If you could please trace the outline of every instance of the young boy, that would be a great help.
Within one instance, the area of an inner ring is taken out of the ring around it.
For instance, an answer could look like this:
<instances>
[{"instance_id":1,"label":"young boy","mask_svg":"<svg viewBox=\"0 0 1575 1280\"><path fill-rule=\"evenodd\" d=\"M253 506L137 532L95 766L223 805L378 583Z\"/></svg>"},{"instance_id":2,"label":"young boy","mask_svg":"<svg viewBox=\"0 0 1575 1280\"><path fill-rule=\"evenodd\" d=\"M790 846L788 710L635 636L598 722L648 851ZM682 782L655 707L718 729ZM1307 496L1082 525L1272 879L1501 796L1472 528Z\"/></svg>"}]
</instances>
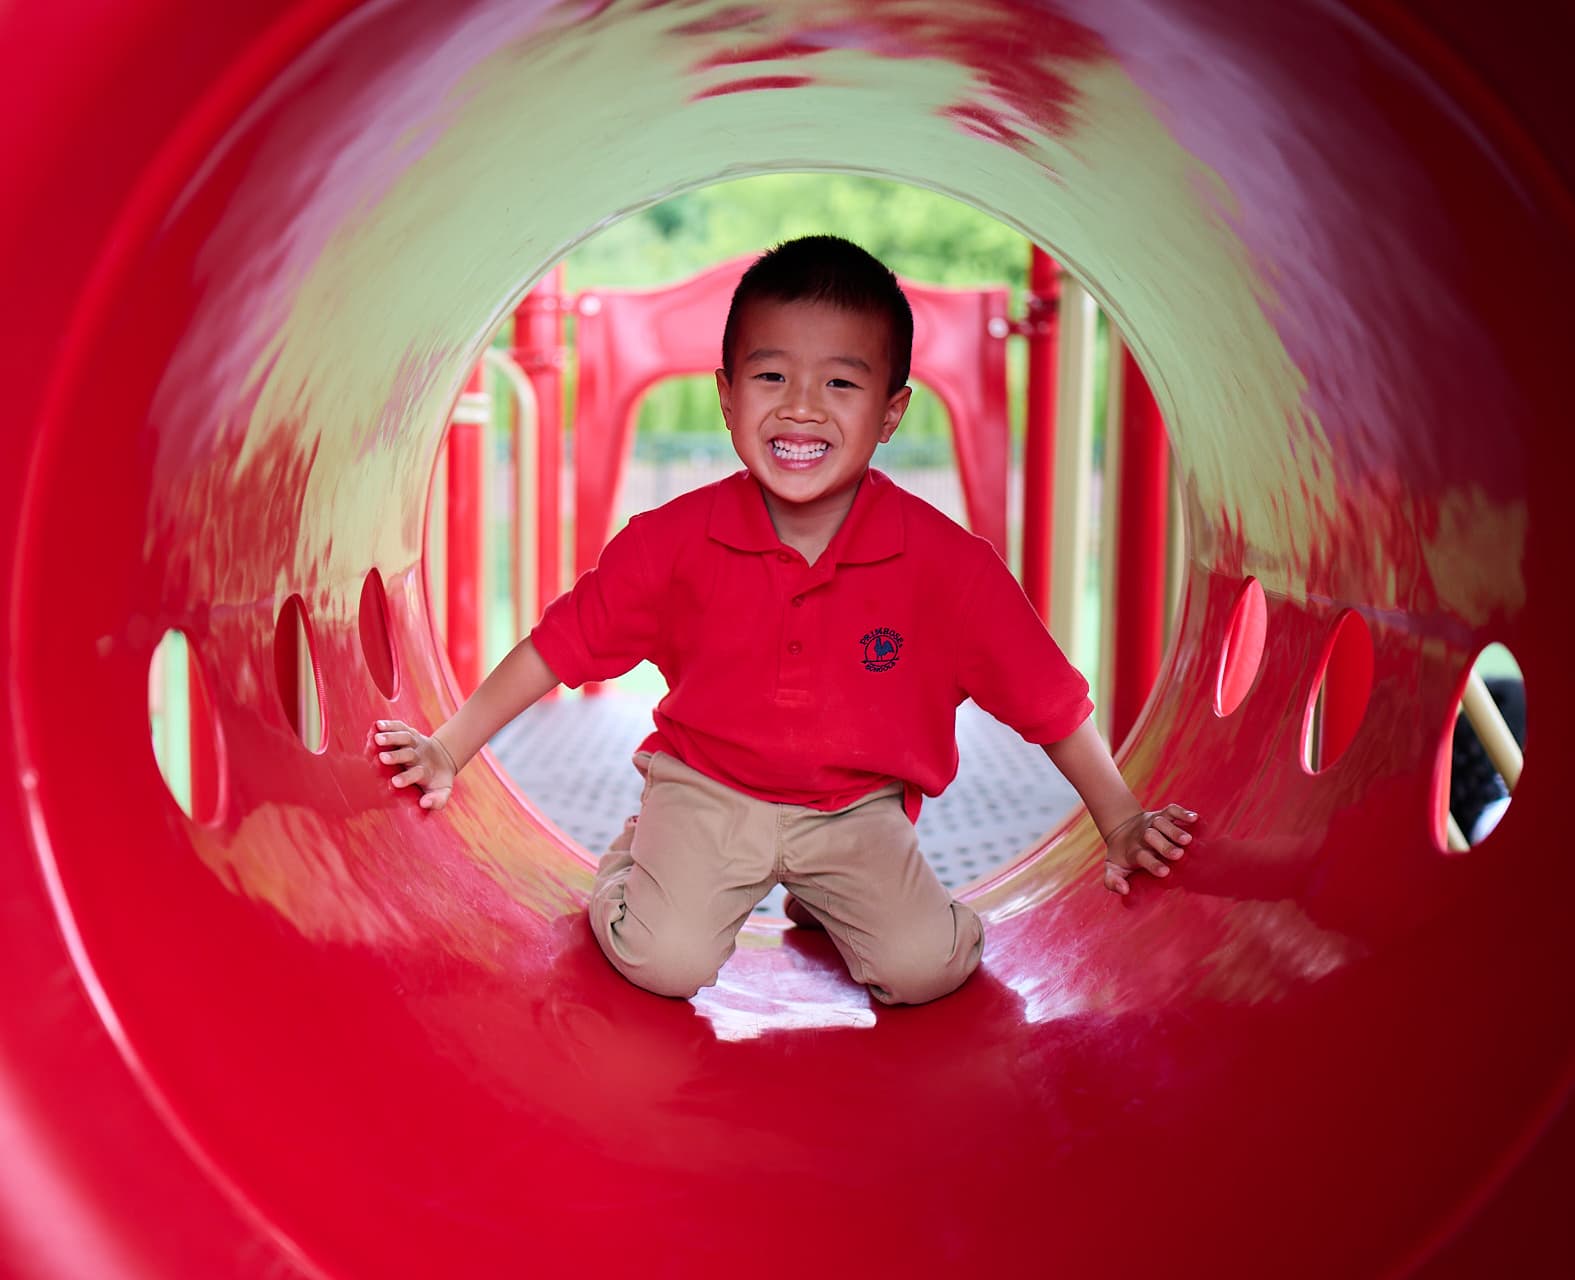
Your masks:
<instances>
[{"instance_id":1,"label":"young boy","mask_svg":"<svg viewBox=\"0 0 1575 1280\"><path fill-rule=\"evenodd\" d=\"M956 989L977 966L983 939L978 915L950 897L919 853L913 828L922 795L938 795L956 774L955 708L968 697L1042 747L1083 798L1108 846L1105 887L1124 895L1136 869L1164 877L1187 843L1193 814L1175 805L1146 812L1120 777L1090 718L1087 682L1067 662L994 549L869 467L875 448L894 434L909 402L912 312L893 274L863 250L837 237L815 236L778 245L746 271L731 301L716 378L722 412L745 470L635 518L458 711L429 737L398 721L377 722L381 762L402 767L392 786L420 786L422 807L442 808L459 771L500 728L555 686L611 678L650 658L670 685L634 762L646 781L640 810L600 862L588 910L595 935L611 963L636 985L683 998L714 982L751 910L778 881L789 889L787 913L799 925L825 927L854 978L885 1003L924 1003Z\"/></svg>"}]
</instances>

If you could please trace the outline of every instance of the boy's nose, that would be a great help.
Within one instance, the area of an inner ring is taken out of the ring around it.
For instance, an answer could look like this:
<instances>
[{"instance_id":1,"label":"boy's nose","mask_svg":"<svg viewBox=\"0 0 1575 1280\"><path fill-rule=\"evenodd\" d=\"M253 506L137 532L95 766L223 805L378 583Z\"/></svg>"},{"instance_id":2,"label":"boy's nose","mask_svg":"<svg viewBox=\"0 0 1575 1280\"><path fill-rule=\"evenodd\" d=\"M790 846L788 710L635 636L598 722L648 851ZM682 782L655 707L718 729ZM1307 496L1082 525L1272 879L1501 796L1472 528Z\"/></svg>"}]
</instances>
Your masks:
<instances>
[{"instance_id":1,"label":"boy's nose","mask_svg":"<svg viewBox=\"0 0 1575 1280\"><path fill-rule=\"evenodd\" d=\"M779 412L780 416L794 421L819 420L824 416L819 399L807 390L793 392L786 398Z\"/></svg>"}]
</instances>

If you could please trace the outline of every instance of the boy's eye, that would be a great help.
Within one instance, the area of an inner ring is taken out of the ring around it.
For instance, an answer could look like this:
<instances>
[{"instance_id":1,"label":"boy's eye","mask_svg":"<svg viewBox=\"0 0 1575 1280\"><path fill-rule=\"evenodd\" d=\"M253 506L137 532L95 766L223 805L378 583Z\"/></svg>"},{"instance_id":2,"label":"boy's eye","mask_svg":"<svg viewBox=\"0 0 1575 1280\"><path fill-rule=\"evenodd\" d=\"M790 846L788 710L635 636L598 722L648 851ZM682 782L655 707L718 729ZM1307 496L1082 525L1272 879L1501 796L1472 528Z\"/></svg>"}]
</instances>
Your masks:
<instances>
[{"instance_id":1,"label":"boy's eye","mask_svg":"<svg viewBox=\"0 0 1575 1280\"><path fill-rule=\"evenodd\" d=\"M829 380L828 385L832 387L841 388L858 389L858 384L848 379L836 378Z\"/></svg>"},{"instance_id":2,"label":"boy's eye","mask_svg":"<svg viewBox=\"0 0 1575 1280\"><path fill-rule=\"evenodd\" d=\"M780 382L784 380L780 373L772 371L764 371L754 375L754 380L770 382Z\"/></svg>"}]
</instances>

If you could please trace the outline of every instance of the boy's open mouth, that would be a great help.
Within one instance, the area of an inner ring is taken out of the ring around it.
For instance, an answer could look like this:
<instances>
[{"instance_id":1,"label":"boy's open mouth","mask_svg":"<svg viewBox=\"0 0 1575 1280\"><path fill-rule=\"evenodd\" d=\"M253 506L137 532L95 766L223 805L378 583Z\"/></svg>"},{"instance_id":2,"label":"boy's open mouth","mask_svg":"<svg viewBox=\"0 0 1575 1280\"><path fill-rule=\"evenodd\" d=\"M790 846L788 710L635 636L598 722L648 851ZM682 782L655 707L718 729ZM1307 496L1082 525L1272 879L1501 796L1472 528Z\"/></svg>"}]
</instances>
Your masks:
<instances>
[{"instance_id":1,"label":"boy's open mouth","mask_svg":"<svg viewBox=\"0 0 1575 1280\"><path fill-rule=\"evenodd\" d=\"M807 438L799 440L778 437L770 441L771 452L778 463L790 466L807 466L819 461L829 449L828 441Z\"/></svg>"}]
</instances>

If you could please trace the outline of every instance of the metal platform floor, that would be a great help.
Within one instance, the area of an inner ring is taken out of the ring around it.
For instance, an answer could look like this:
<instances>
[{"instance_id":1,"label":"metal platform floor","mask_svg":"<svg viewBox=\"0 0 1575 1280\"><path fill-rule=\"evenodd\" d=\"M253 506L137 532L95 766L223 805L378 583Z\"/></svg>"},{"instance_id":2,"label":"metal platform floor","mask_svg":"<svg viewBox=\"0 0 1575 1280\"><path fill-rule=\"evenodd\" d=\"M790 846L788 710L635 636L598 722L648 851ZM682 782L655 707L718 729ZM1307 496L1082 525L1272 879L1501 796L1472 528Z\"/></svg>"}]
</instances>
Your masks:
<instances>
[{"instance_id":1,"label":"metal platform floor","mask_svg":"<svg viewBox=\"0 0 1575 1280\"><path fill-rule=\"evenodd\" d=\"M502 767L528 797L560 828L594 856L603 851L638 807L642 783L629 758L651 727L652 696L613 689L590 696L564 694L534 706L499 733L489 745ZM958 708L959 776L942 796L925 802L917 827L922 850L944 884L954 889L986 874L1015 858L1063 820L1081 801L1042 752L969 702ZM780 914L780 885L757 907L757 914Z\"/></svg>"}]
</instances>

